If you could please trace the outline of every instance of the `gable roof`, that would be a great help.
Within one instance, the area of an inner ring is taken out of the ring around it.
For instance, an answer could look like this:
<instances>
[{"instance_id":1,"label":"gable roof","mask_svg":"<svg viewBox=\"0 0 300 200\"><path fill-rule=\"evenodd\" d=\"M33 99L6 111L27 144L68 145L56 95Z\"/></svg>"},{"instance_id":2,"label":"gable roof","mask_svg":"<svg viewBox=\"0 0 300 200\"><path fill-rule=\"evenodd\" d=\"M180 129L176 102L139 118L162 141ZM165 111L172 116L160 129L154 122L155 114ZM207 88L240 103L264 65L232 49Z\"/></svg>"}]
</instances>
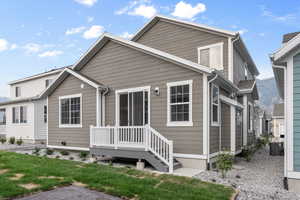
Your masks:
<instances>
[{"instance_id":1,"label":"gable roof","mask_svg":"<svg viewBox=\"0 0 300 200\"><path fill-rule=\"evenodd\" d=\"M112 41L124 46L128 47L153 56L170 62L198 72L205 73L212 73L213 70L207 67L179 57L173 55L153 48L144 45L131 41L126 40L116 36L114 36L108 33L104 33L95 43L79 60L73 67L73 70L77 71L84 67L87 62L95 55L97 54L97 53L107 42Z\"/></svg>"},{"instance_id":2,"label":"gable roof","mask_svg":"<svg viewBox=\"0 0 300 200\"><path fill-rule=\"evenodd\" d=\"M39 97L40 98L44 98L51 94L64 80L67 76L71 75L77 78L93 87L97 89L106 88L105 86L98 82L78 72L76 72L69 68L66 68L55 80Z\"/></svg>"},{"instance_id":3,"label":"gable roof","mask_svg":"<svg viewBox=\"0 0 300 200\"><path fill-rule=\"evenodd\" d=\"M0 103L0 106L4 106L7 105L20 103L31 102L37 100L39 100L39 97L37 96L33 97L23 98L21 98L10 100L4 101Z\"/></svg>"},{"instance_id":4,"label":"gable roof","mask_svg":"<svg viewBox=\"0 0 300 200\"><path fill-rule=\"evenodd\" d=\"M284 103L280 103L282 104L274 104L273 111L273 117L284 117Z\"/></svg>"},{"instance_id":5,"label":"gable roof","mask_svg":"<svg viewBox=\"0 0 300 200\"><path fill-rule=\"evenodd\" d=\"M256 80L243 80L238 83L238 85L240 94L250 94L252 93L254 100L258 100L259 99L259 95L256 83Z\"/></svg>"},{"instance_id":6,"label":"gable roof","mask_svg":"<svg viewBox=\"0 0 300 200\"><path fill-rule=\"evenodd\" d=\"M183 25L188 27L191 28L204 31L221 35L229 37L235 37L238 33L239 32L234 32L221 29L212 27L206 25L190 22L185 21L177 19L171 18L164 16L160 15L156 15L135 34L131 40L133 41L137 41L144 33L152 27L159 21L164 21L177 24L182 26Z\"/></svg>"},{"instance_id":7,"label":"gable roof","mask_svg":"<svg viewBox=\"0 0 300 200\"><path fill-rule=\"evenodd\" d=\"M300 33L300 32L292 32L294 33L290 33L283 35L283 38L282 43L284 43L288 42Z\"/></svg>"}]
</instances>

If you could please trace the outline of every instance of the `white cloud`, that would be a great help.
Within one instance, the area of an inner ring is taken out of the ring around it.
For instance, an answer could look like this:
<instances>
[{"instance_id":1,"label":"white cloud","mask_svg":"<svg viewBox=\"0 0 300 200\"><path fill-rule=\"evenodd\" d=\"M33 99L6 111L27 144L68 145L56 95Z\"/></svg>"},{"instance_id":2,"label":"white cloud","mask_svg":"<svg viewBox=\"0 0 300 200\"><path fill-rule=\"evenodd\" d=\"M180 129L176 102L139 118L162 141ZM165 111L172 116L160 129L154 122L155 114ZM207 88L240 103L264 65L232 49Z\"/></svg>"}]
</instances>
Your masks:
<instances>
[{"instance_id":1,"label":"white cloud","mask_svg":"<svg viewBox=\"0 0 300 200\"><path fill-rule=\"evenodd\" d=\"M7 50L9 48L9 44L7 40L3 39L0 39L0 52L3 51Z\"/></svg>"},{"instance_id":2,"label":"white cloud","mask_svg":"<svg viewBox=\"0 0 300 200\"><path fill-rule=\"evenodd\" d=\"M157 11L154 6L150 5L149 6L142 4L144 5L139 5L139 6L134 8L133 11L132 11L127 14L137 16L142 16L146 18L150 18L154 16L157 12Z\"/></svg>"},{"instance_id":3,"label":"white cloud","mask_svg":"<svg viewBox=\"0 0 300 200\"><path fill-rule=\"evenodd\" d=\"M248 30L246 29L242 29L237 31L242 35L248 32Z\"/></svg>"},{"instance_id":4,"label":"white cloud","mask_svg":"<svg viewBox=\"0 0 300 200\"><path fill-rule=\"evenodd\" d=\"M271 18L273 21L282 22L289 22L295 20L296 18L295 14L289 13L290 14L281 15L281 16L273 14L274 13L269 10L264 6L260 6L262 12L262 16Z\"/></svg>"},{"instance_id":5,"label":"white cloud","mask_svg":"<svg viewBox=\"0 0 300 200\"><path fill-rule=\"evenodd\" d=\"M128 32L124 32L119 36L126 39L131 39L134 35L135 34L131 34Z\"/></svg>"},{"instance_id":6,"label":"white cloud","mask_svg":"<svg viewBox=\"0 0 300 200\"><path fill-rule=\"evenodd\" d=\"M87 18L87 22L90 23L93 21L94 21L94 17L88 16Z\"/></svg>"},{"instance_id":7,"label":"white cloud","mask_svg":"<svg viewBox=\"0 0 300 200\"><path fill-rule=\"evenodd\" d=\"M91 29L86 30L83 35L84 38L87 39L91 39L99 37L103 32L104 28L102 26L98 25L94 25L89 28Z\"/></svg>"},{"instance_id":8,"label":"white cloud","mask_svg":"<svg viewBox=\"0 0 300 200\"><path fill-rule=\"evenodd\" d=\"M25 47L23 47L26 51L28 53L35 53L40 51L42 47L41 46L41 45L34 43L29 43L27 44L23 46Z\"/></svg>"},{"instance_id":9,"label":"white cloud","mask_svg":"<svg viewBox=\"0 0 300 200\"><path fill-rule=\"evenodd\" d=\"M17 44L12 44L10 47L11 50L13 50L19 47L18 46Z\"/></svg>"},{"instance_id":10,"label":"white cloud","mask_svg":"<svg viewBox=\"0 0 300 200\"><path fill-rule=\"evenodd\" d=\"M198 14L206 11L206 7L205 4L201 3L199 3L193 7L192 5L183 1L180 1L180 2L176 4L175 9L171 15L173 15L173 16L185 19L192 19Z\"/></svg>"},{"instance_id":11,"label":"white cloud","mask_svg":"<svg viewBox=\"0 0 300 200\"><path fill-rule=\"evenodd\" d=\"M80 33L86 29L84 26L82 26L80 27L72 28L67 30L65 33L65 35L71 35Z\"/></svg>"},{"instance_id":12,"label":"white cloud","mask_svg":"<svg viewBox=\"0 0 300 200\"><path fill-rule=\"evenodd\" d=\"M263 33L259 33L258 35L262 37L263 37L267 34Z\"/></svg>"},{"instance_id":13,"label":"white cloud","mask_svg":"<svg viewBox=\"0 0 300 200\"><path fill-rule=\"evenodd\" d=\"M116 11L115 12L116 15L128 14L129 11L138 5L144 4L146 3L150 3L150 0L133 0L129 2L128 5L127 5L124 7Z\"/></svg>"},{"instance_id":14,"label":"white cloud","mask_svg":"<svg viewBox=\"0 0 300 200\"><path fill-rule=\"evenodd\" d=\"M54 50L52 51L47 51L40 54L38 56L42 58L45 57L52 57L57 56L63 54L63 52L58 50Z\"/></svg>"},{"instance_id":15,"label":"white cloud","mask_svg":"<svg viewBox=\"0 0 300 200\"><path fill-rule=\"evenodd\" d=\"M92 6L96 3L97 3L97 0L75 0L75 2L76 2L83 5L91 7Z\"/></svg>"}]
</instances>

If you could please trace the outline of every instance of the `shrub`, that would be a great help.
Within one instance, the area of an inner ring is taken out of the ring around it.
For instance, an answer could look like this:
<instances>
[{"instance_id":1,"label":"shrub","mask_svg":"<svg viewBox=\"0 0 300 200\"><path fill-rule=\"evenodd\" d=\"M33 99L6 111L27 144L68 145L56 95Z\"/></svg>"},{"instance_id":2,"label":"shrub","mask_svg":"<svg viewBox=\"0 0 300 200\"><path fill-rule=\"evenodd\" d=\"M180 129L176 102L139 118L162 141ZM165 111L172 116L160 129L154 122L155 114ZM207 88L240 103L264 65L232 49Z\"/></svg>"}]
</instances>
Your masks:
<instances>
[{"instance_id":1,"label":"shrub","mask_svg":"<svg viewBox=\"0 0 300 200\"><path fill-rule=\"evenodd\" d=\"M19 144L19 146L23 144L23 142L22 138L19 138L16 142L18 146Z\"/></svg>"},{"instance_id":2,"label":"shrub","mask_svg":"<svg viewBox=\"0 0 300 200\"><path fill-rule=\"evenodd\" d=\"M1 136L0 141L2 144L6 143L7 139L6 141L6 138L2 137Z\"/></svg>"},{"instance_id":3,"label":"shrub","mask_svg":"<svg viewBox=\"0 0 300 200\"><path fill-rule=\"evenodd\" d=\"M65 150L64 150L63 150L59 153L64 156L71 154L67 151Z\"/></svg>"},{"instance_id":4,"label":"shrub","mask_svg":"<svg viewBox=\"0 0 300 200\"><path fill-rule=\"evenodd\" d=\"M15 144L16 139L14 138L16 137L10 137L9 140L10 145L11 144Z\"/></svg>"},{"instance_id":5,"label":"shrub","mask_svg":"<svg viewBox=\"0 0 300 200\"><path fill-rule=\"evenodd\" d=\"M61 157L58 155L57 154L56 159L59 159Z\"/></svg>"},{"instance_id":6,"label":"shrub","mask_svg":"<svg viewBox=\"0 0 300 200\"><path fill-rule=\"evenodd\" d=\"M250 148L250 147L246 147L242 149L241 156L245 158L247 162L250 162L254 153L253 149Z\"/></svg>"},{"instance_id":7,"label":"shrub","mask_svg":"<svg viewBox=\"0 0 300 200\"><path fill-rule=\"evenodd\" d=\"M47 148L46 151L47 156L48 155L52 155L54 152L54 150Z\"/></svg>"},{"instance_id":8,"label":"shrub","mask_svg":"<svg viewBox=\"0 0 300 200\"><path fill-rule=\"evenodd\" d=\"M233 156L228 152L224 152L226 153L222 153L218 155L217 160L217 168L222 174L222 178L225 178L228 171L232 169L233 165Z\"/></svg>"},{"instance_id":9,"label":"shrub","mask_svg":"<svg viewBox=\"0 0 300 200\"><path fill-rule=\"evenodd\" d=\"M80 151L79 157L82 158L86 158L88 156L88 152L84 151L82 151L81 153Z\"/></svg>"},{"instance_id":10,"label":"shrub","mask_svg":"<svg viewBox=\"0 0 300 200\"><path fill-rule=\"evenodd\" d=\"M73 160L74 160L74 157L71 157L68 159Z\"/></svg>"}]
</instances>

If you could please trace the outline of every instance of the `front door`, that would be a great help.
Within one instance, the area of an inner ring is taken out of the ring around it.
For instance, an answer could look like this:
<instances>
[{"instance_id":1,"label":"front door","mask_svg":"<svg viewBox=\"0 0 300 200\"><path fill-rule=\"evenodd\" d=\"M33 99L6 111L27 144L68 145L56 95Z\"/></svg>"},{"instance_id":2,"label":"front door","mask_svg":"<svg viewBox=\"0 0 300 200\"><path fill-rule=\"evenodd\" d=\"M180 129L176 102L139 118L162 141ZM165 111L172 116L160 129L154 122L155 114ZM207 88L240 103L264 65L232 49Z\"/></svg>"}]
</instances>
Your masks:
<instances>
[{"instance_id":1,"label":"front door","mask_svg":"<svg viewBox=\"0 0 300 200\"><path fill-rule=\"evenodd\" d=\"M148 124L149 124L149 92L145 90L140 90L142 91L127 92L123 92L118 94L119 102L119 111L118 116L119 126L142 126Z\"/></svg>"}]
</instances>

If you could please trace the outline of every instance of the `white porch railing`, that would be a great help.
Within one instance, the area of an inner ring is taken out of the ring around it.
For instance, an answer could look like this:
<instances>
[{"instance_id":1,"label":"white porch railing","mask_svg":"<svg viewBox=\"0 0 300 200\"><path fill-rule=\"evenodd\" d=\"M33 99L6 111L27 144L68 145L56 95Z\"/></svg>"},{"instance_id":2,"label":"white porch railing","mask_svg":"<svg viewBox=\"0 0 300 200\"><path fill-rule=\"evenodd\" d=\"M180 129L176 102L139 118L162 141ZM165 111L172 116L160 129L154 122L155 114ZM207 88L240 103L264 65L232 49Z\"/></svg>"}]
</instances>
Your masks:
<instances>
[{"instance_id":1,"label":"white porch railing","mask_svg":"<svg viewBox=\"0 0 300 200\"><path fill-rule=\"evenodd\" d=\"M129 148L139 148L151 152L162 161L169 167L169 172L172 173L173 171L173 141L167 139L154 129L149 126L129 126L107 127L96 127L90 126L90 147L100 146L103 147L111 147L116 149L124 147Z\"/></svg>"}]
</instances>

